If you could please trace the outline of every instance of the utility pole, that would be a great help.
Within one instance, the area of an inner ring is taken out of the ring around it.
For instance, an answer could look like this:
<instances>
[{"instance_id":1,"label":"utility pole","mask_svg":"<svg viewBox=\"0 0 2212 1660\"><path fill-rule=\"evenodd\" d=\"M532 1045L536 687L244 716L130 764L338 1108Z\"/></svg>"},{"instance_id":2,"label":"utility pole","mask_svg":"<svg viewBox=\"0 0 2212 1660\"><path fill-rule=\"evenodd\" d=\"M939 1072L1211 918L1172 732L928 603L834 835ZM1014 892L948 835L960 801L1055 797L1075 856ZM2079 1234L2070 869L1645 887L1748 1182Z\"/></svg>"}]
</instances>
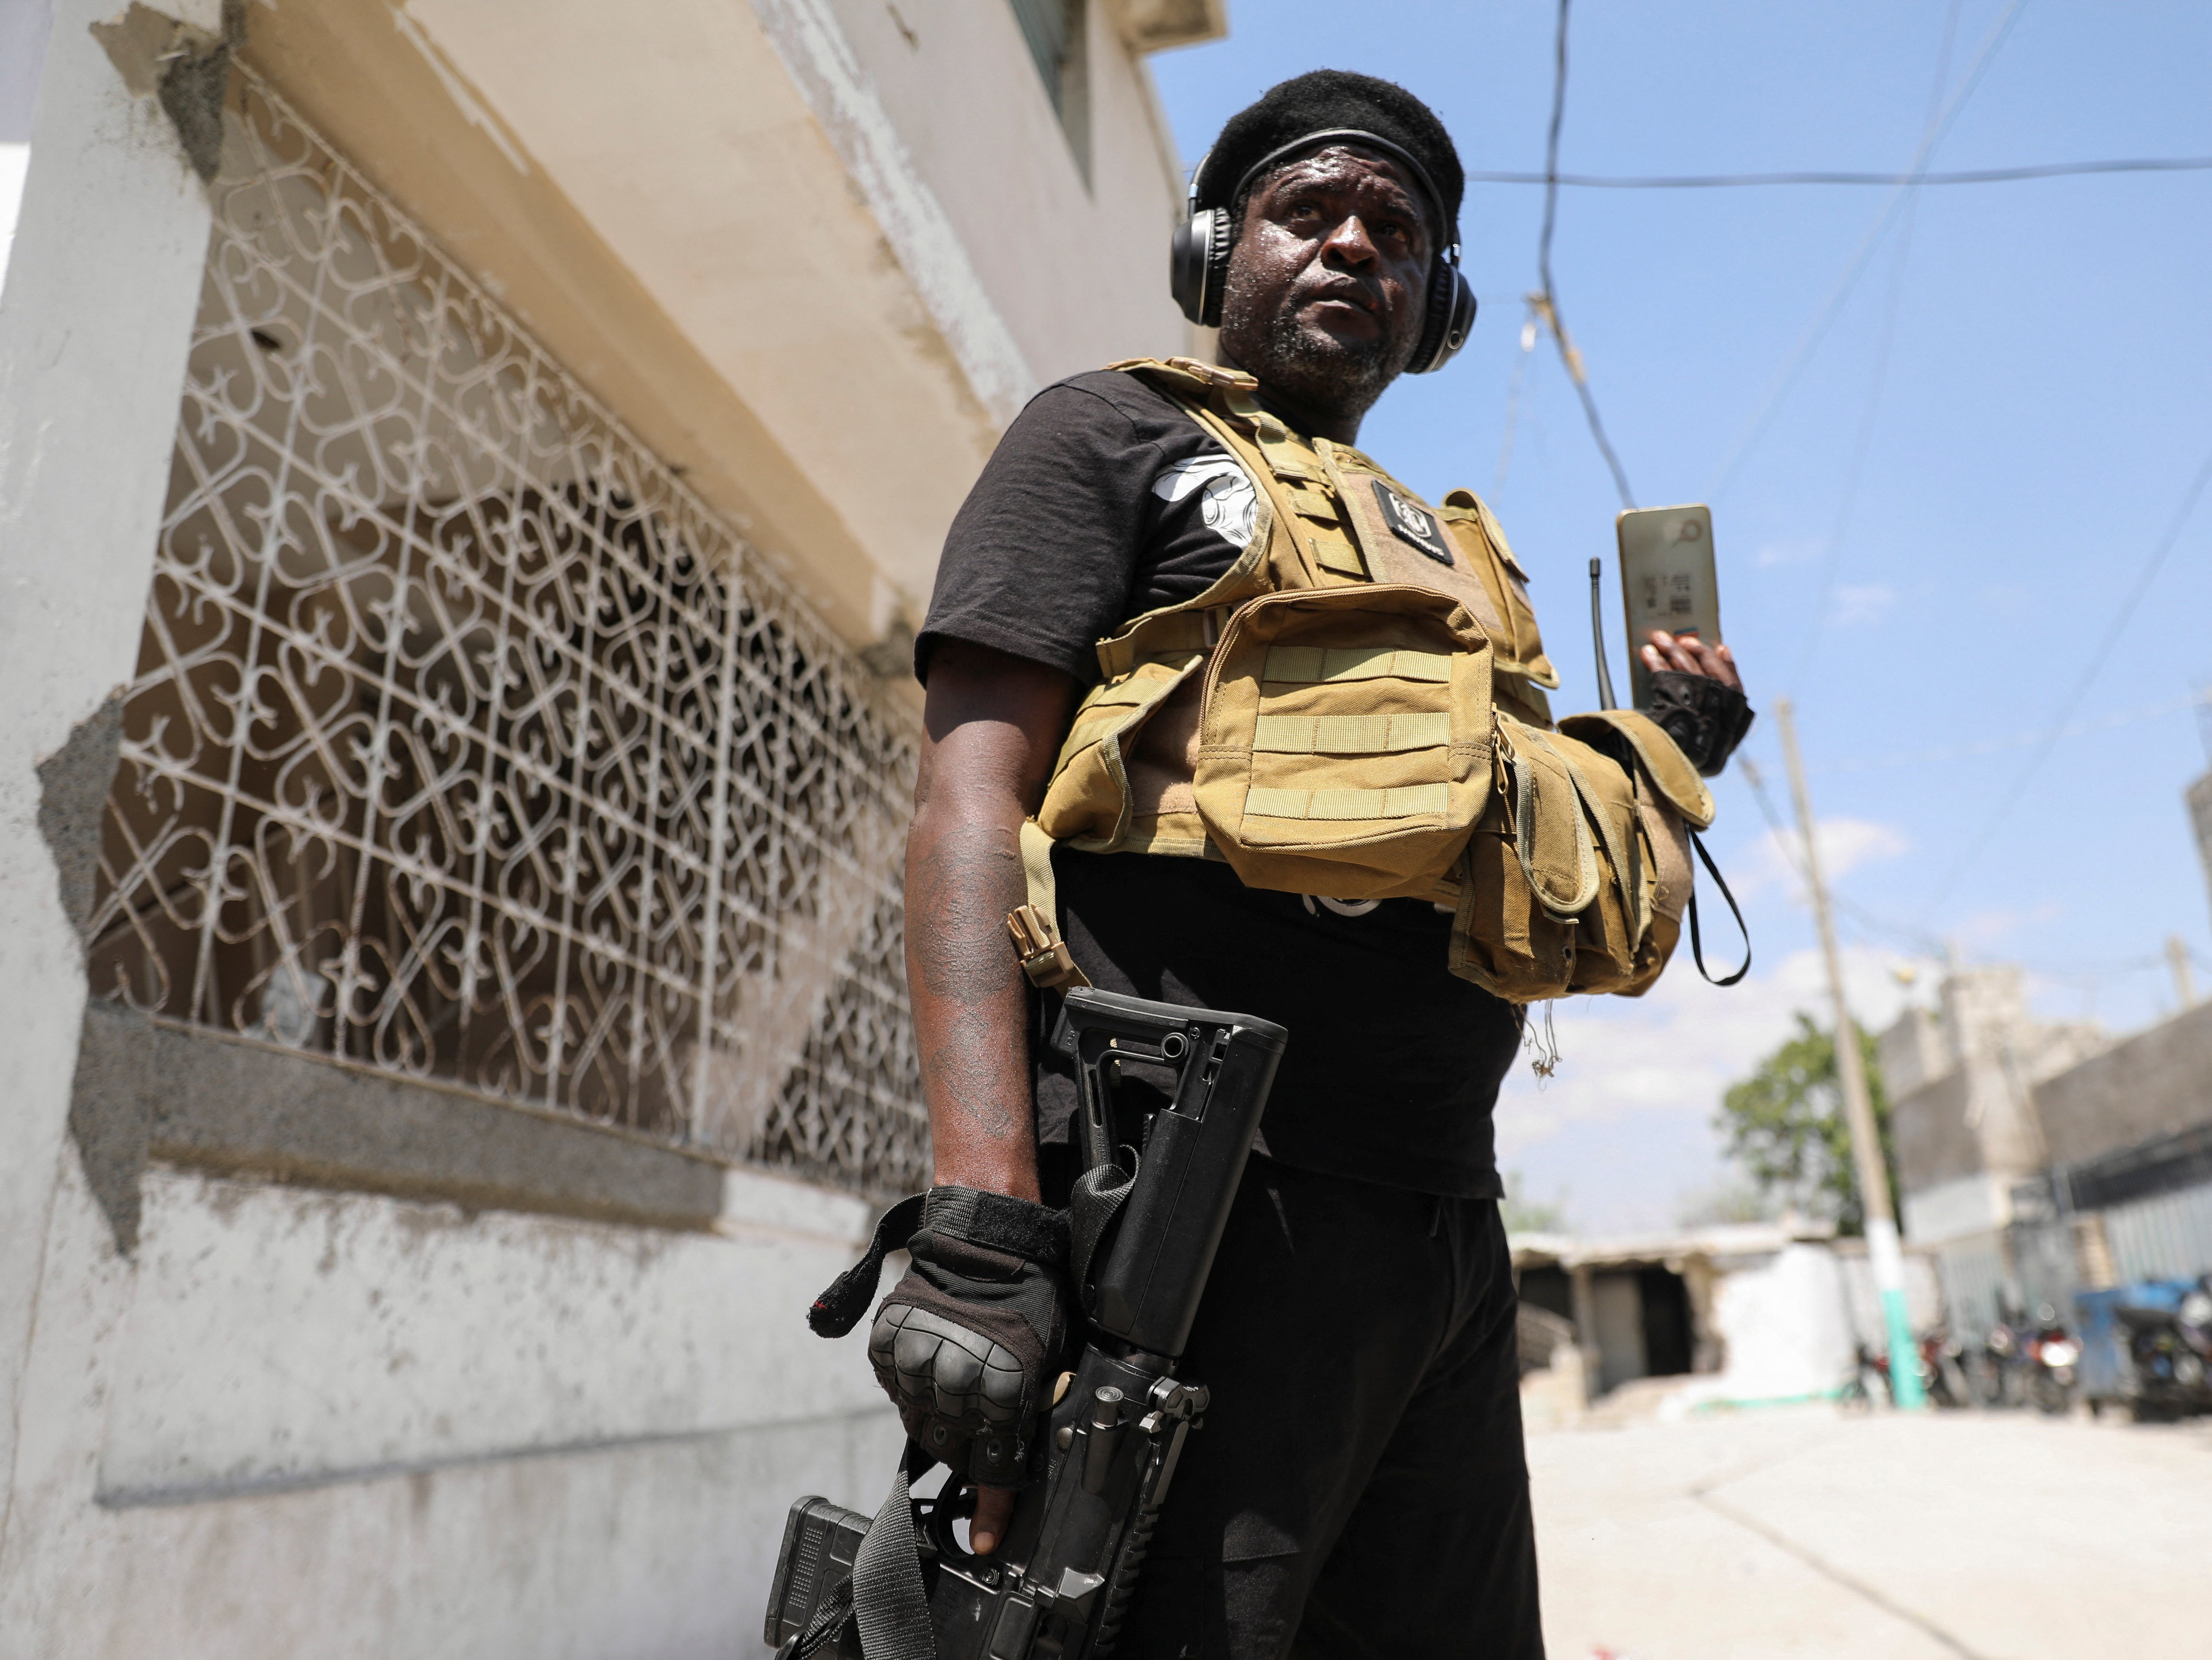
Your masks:
<instances>
[{"instance_id":1,"label":"utility pole","mask_svg":"<svg viewBox=\"0 0 2212 1660\"><path fill-rule=\"evenodd\" d=\"M2166 943L2166 952L2174 982L2180 1009L2185 1012L2194 1006L2197 1000L2187 946L2179 934L2170 934Z\"/></svg>"},{"instance_id":2,"label":"utility pole","mask_svg":"<svg viewBox=\"0 0 2212 1660\"><path fill-rule=\"evenodd\" d=\"M1925 1399L1919 1376L1919 1359L1906 1302L1899 1240L1856 1028L1850 1014L1826 890L1820 873L1813 816L1794 727L1794 710L1788 698L1777 698L1774 708L1804 852L1806 876L1817 923L1834 1010L1834 1047L1860 1189L1870 1266L1887 1330L1893 1401L1901 1409L1923 1408Z\"/></svg>"}]
</instances>

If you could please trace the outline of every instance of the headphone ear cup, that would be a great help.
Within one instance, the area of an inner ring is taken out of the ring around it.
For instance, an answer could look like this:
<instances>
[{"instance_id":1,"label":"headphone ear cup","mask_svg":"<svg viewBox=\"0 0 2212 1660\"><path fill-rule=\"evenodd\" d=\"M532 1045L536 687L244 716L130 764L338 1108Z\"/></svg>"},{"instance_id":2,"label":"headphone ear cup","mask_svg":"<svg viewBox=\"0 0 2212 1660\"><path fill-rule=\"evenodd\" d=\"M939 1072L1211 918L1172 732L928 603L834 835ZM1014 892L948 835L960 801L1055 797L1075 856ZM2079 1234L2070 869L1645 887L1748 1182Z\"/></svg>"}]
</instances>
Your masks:
<instances>
[{"instance_id":1,"label":"headphone ear cup","mask_svg":"<svg viewBox=\"0 0 2212 1660\"><path fill-rule=\"evenodd\" d=\"M1422 374L1440 369L1462 348L1472 329L1477 309L1476 297L1455 263L1439 261L1431 277L1422 334L1405 372Z\"/></svg>"},{"instance_id":2,"label":"headphone ear cup","mask_svg":"<svg viewBox=\"0 0 2212 1660\"><path fill-rule=\"evenodd\" d=\"M1206 326L1218 328L1222 320L1229 265L1235 240L1231 214L1225 207L1211 210L1212 221L1206 301L1202 320Z\"/></svg>"},{"instance_id":3,"label":"headphone ear cup","mask_svg":"<svg viewBox=\"0 0 2212 1660\"><path fill-rule=\"evenodd\" d=\"M1225 211L1209 208L1193 214L1172 233L1170 253L1170 291L1188 320L1207 326L1218 326L1230 248Z\"/></svg>"}]
</instances>

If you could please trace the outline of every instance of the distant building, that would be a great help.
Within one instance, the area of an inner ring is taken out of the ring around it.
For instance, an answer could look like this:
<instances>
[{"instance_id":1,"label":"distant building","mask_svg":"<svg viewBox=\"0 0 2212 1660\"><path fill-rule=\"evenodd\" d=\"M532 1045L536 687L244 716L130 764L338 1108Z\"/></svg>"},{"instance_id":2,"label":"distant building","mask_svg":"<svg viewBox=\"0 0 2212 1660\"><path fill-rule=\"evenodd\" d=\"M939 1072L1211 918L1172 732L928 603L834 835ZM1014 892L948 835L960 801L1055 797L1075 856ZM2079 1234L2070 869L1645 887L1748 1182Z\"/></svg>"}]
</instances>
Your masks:
<instances>
[{"instance_id":1,"label":"distant building","mask_svg":"<svg viewBox=\"0 0 2212 1660\"><path fill-rule=\"evenodd\" d=\"M1836 1240L1832 1226L1785 1219L1778 1222L1710 1225L1643 1236L1583 1237L1537 1233L1514 1236L1510 1243L1522 1304L1540 1316L1523 1324L1524 1365L1534 1338L1549 1370L1569 1376L1565 1389L1532 1378L1531 1405L1566 1416L1644 1380L1662 1391L1672 1409L1798 1401L1830 1395L1850 1376L1857 1343L1881 1341L1881 1322L1861 1240ZM1917 1252L1908 1257L1908 1292L1914 1321L1927 1325L1940 1316L1940 1300L1929 1264Z\"/></svg>"},{"instance_id":2,"label":"distant building","mask_svg":"<svg viewBox=\"0 0 2212 1660\"><path fill-rule=\"evenodd\" d=\"M0 10L0 141L30 140L0 301L0 1649L13 1656L728 1656L751 1650L787 1505L808 1492L878 1505L901 1436L859 1349L807 1335L805 1304L852 1258L881 1198L924 1182L929 1157L905 996L899 859L920 734L909 655L947 524L1008 420L1042 383L1124 356L1176 355L1194 344L1164 280L1183 184L1145 55L1223 32L1221 0L283 1L36 0Z\"/></svg>"},{"instance_id":3,"label":"distant building","mask_svg":"<svg viewBox=\"0 0 2212 1660\"><path fill-rule=\"evenodd\" d=\"M1909 1009L1880 1040L1898 1157L1901 1219L1907 1240L1936 1254L1954 1323L1965 1331L1984 1330L2002 1311L2048 1301L2065 1310L2075 1290L2148 1275L2192 1275L2212 1269L2212 1005L2199 1005L2118 1041L2089 1026L2037 1022L2027 1013L2016 967L1955 970L1945 979L1939 1011Z\"/></svg>"}]
</instances>

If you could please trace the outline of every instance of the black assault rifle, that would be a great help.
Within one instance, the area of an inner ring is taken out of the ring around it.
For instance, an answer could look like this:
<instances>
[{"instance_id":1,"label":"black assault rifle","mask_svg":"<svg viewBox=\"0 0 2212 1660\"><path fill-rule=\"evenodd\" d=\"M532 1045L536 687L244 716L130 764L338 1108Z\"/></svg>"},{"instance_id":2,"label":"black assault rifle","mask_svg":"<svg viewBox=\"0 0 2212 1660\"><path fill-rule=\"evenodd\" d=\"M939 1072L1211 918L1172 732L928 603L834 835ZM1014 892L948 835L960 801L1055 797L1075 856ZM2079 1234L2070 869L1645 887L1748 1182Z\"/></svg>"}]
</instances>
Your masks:
<instances>
[{"instance_id":1,"label":"black assault rifle","mask_svg":"<svg viewBox=\"0 0 2212 1660\"><path fill-rule=\"evenodd\" d=\"M1071 1201L1072 1262L1090 1341L1049 1414L1047 1479L1021 1498L1003 1543L988 1558L961 1547L952 1524L973 1513L975 1493L950 1480L936 1496L909 1499L907 1485L929 1462L911 1445L890 1500L875 1519L810 1496L790 1511L765 1619L765 1639L783 1660L1103 1660L1112 1651L1188 1433L1200 1425L1207 1389L1175 1377L1287 1035L1267 1021L1085 989L1068 992L1052 1042L1076 1063L1084 1162Z\"/></svg>"}]
</instances>

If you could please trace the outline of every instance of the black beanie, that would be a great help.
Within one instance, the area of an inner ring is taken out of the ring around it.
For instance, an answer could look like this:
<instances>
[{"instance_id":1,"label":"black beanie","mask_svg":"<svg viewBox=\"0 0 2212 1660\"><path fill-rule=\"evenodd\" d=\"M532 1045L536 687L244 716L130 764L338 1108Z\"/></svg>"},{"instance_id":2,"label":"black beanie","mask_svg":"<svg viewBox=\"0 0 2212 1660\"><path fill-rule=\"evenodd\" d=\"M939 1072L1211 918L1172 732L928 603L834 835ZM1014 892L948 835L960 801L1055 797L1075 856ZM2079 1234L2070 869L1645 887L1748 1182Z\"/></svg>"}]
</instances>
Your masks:
<instances>
[{"instance_id":1,"label":"black beanie","mask_svg":"<svg viewBox=\"0 0 2212 1660\"><path fill-rule=\"evenodd\" d=\"M1353 72L1322 69L1280 82L1227 122L1195 178L1198 207L1231 207L1231 197L1250 167L1271 153L1310 135L1342 128L1370 132L1401 148L1418 161L1439 194L1448 223L1441 228L1443 242L1454 242L1464 186L1463 169L1450 137L1435 113L1422 100L1394 82Z\"/></svg>"}]
</instances>

